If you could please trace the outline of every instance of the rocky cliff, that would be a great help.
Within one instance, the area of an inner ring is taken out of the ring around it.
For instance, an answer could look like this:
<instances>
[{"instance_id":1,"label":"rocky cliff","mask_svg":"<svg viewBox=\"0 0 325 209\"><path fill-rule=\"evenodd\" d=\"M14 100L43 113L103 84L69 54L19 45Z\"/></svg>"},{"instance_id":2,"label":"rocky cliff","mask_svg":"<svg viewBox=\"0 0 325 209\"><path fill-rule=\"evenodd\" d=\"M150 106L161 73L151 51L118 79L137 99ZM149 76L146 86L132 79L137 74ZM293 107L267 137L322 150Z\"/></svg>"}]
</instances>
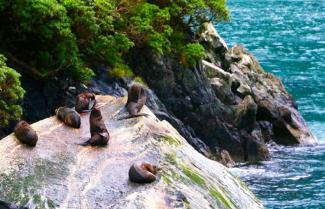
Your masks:
<instances>
[{"instance_id":1,"label":"rocky cliff","mask_svg":"<svg viewBox=\"0 0 325 209\"><path fill-rule=\"evenodd\" d=\"M256 59L240 45L229 49L211 23L206 23L197 34L192 34L190 39L195 39L205 47L206 57L193 66L184 66L176 59L169 55L158 55L147 49L133 49L124 60L139 75L144 79L150 89L147 105L159 119L163 119L171 123L186 140L198 151L208 157L215 160L224 161L223 153L228 152L235 161L240 162L247 161L255 163L259 161L266 160L270 157L266 144L270 141L284 145L308 144L316 142L299 112L293 97L288 93L280 80L275 76L264 71ZM27 76L23 76L23 85L27 93L23 102L24 112L24 119L28 121L36 121L53 114L55 108L62 105L73 106L74 99L77 94L87 89L98 94L106 94L118 96L125 95L125 91L122 87L126 88L129 83L128 79L121 80L109 78L108 73L110 68L99 66L96 70L97 76L89 83L88 87L75 82L60 78L43 82L30 80Z\"/></svg>"},{"instance_id":2,"label":"rocky cliff","mask_svg":"<svg viewBox=\"0 0 325 209\"><path fill-rule=\"evenodd\" d=\"M85 209L116 208L142 208L238 208L245 209L264 208L261 204L243 183L229 172L227 168L216 162L208 159L196 151L168 122L160 120L147 108L143 110L150 116L118 121L117 118L126 114L124 107L127 98L117 98L109 96L97 96L98 105L102 112L107 127L111 135L111 139L108 146L103 148L83 147L76 144L84 141L90 136L89 129L89 113L81 114L82 124L81 129L73 129L65 126L54 117L45 119L32 125L39 135L39 141L35 148L30 148L20 144L13 134L0 141L0 200L15 203L33 208L81 208ZM144 185L128 182L128 170L131 164L136 161L147 161L159 166L158 180L153 183Z\"/></svg>"},{"instance_id":3,"label":"rocky cliff","mask_svg":"<svg viewBox=\"0 0 325 209\"><path fill-rule=\"evenodd\" d=\"M265 143L271 141L284 145L305 144L314 143L315 141L304 120L300 114L293 98L286 90L281 81L275 76L264 71L256 59L240 45L229 49L212 24L207 22L193 38L202 44L206 50L206 57L194 66L184 66L169 56L159 56L139 49L129 56L129 63L137 73L141 75L163 103L170 117L163 117L173 124L174 117L180 119L188 133L186 137L195 147L203 153L211 153L206 156L218 156L221 150L227 150L235 161L243 161L256 162L269 159L269 153Z\"/></svg>"}]
</instances>

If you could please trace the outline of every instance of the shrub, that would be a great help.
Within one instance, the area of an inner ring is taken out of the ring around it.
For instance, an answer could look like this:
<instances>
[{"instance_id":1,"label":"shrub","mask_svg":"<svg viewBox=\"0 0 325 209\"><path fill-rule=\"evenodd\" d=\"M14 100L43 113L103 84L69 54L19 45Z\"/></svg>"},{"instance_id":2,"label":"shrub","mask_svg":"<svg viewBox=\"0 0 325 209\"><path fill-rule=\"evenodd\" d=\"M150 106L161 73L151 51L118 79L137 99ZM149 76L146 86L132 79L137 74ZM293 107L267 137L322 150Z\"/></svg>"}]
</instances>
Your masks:
<instances>
[{"instance_id":1,"label":"shrub","mask_svg":"<svg viewBox=\"0 0 325 209\"><path fill-rule=\"evenodd\" d=\"M203 55L198 45L187 45L194 41L187 36L193 32L205 21L220 21L229 19L225 0L142 0L38 0L0 0L0 38L2 42L0 49L8 59L27 70L31 76L38 77L42 79L60 75L83 81L90 79L94 74L90 68L93 64L102 63L115 66L123 63L123 57L131 47L143 48L148 47L157 53L161 54L165 53L185 59L187 64L194 63L194 59L198 58ZM200 51L198 55L193 54Z\"/></svg>"},{"instance_id":2,"label":"shrub","mask_svg":"<svg viewBox=\"0 0 325 209\"><path fill-rule=\"evenodd\" d=\"M19 80L20 74L6 65L6 58L0 54L0 126L4 127L8 125L11 120L19 120L22 114L21 106L17 105L17 101L23 98L24 92L23 88L20 86L20 82Z\"/></svg>"},{"instance_id":3,"label":"shrub","mask_svg":"<svg viewBox=\"0 0 325 209\"><path fill-rule=\"evenodd\" d=\"M186 45L181 49L181 58L180 60L183 65L191 65L196 64L197 60L204 57L205 53L204 47L197 43L190 43Z\"/></svg>"}]
</instances>

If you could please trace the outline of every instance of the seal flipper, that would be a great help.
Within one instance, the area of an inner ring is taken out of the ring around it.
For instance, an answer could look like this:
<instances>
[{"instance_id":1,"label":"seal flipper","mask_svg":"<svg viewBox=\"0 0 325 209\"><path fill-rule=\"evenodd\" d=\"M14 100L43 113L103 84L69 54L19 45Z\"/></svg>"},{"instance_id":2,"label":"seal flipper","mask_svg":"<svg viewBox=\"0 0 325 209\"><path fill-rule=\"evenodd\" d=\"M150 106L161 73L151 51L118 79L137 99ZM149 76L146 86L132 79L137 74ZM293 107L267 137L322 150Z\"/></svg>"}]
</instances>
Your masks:
<instances>
[{"instance_id":1,"label":"seal flipper","mask_svg":"<svg viewBox=\"0 0 325 209\"><path fill-rule=\"evenodd\" d=\"M107 137L109 137L109 134L106 132L102 132L97 134L99 134L99 135L106 138Z\"/></svg>"},{"instance_id":2,"label":"seal flipper","mask_svg":"<svg viewBox=\"0 0 325 209\"><path fill-rule=\"evenodd\" d=\"M87 146L90 145L90 140L92 139L88 139L87 141L81 143L77 143L77 145L83 146Z\"/></svg>"},{"instance_id":3,"label":"seal flipper","mask_svg":"<svg viewBox=\"0 0 325 209\"><path fill-rule=\"evenodd\" d=\"M129 119L132 118L144 116L145 117L149 116L149 114L143 113L139 113L141 114L130 115L119 118L117 120Z\"/></svg>"},{"instance_id":4,"label":"seal flipper","mask_svg":"<svg viewBox=\"0 0 325 209\"><path fill-rule=\"evenodd\" d=\"M88 110L92 110L96 103L96 100L94 99L90 99L88 107Z\"/></svg>"}]
</instances>

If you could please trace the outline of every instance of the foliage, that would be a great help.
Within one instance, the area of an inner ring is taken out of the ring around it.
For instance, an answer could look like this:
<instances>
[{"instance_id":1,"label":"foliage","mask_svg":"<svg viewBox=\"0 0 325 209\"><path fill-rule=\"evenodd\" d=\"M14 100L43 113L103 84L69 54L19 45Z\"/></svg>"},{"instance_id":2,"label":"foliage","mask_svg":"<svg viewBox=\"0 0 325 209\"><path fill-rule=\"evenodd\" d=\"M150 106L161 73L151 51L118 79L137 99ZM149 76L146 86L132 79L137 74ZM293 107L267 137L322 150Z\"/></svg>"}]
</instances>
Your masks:
<instances>
[{"instance_id":1,"label":"foliage","mask_svg":"<svg viewBox=\"0 0 325 209\"><path fill-rule=\"evenodd\" d=\"M6 58L0 54L0 126L7 126L10 120L19 120L22 114L21 106L17 105L17 101L23 97L24 91L20 85L19 79L20 75L14 70L6 66Z\"/></svg>"},{"instance_id":2,"label":"foliage","mask_svg":"<svg viewBox=\"0 0 325 209\"><path fill-rule=\"evenodd\" d=\"M9 0L0 0L0 38L2 42L0 46L0 51L9 59L17 65L28 71L29 75L43 79L59 75L63 75L77 80L86 81L94 75L91 66L98 63L106 63L113 67L123 64L123 57L132 47L143 48L149 48L160 54L169 53L184 60L187 64L191 64L204 55L200 47L189 35L195 31L204 21L220 21L228 19L228 13L225 0L131 0Z\"/></svg>"},{"instance_id":3,"label":"foliage","mask_svg":"<svg viewBox=\"0 0 325 209\"><path fill-rule=\"evenodd\" d=\"M112 70L111 69L109 73L111 77L115 78L132 77L134 76L134 74L132 70L126 65L120 64L116 65Z\"/></svg>"},{"instance_id":4,"label":"foliage","mask_svg":"<svg viewBox=\"0 0 325 209\"><path fill-rule=\"evenodd\" d=\"M191 65L195 64L197 60L201 58L205 55L205 51L202 45L201 45L197 43L190 43L181 48L181 58L180 60L183 65Z\"/></svg>"}]
</instances>

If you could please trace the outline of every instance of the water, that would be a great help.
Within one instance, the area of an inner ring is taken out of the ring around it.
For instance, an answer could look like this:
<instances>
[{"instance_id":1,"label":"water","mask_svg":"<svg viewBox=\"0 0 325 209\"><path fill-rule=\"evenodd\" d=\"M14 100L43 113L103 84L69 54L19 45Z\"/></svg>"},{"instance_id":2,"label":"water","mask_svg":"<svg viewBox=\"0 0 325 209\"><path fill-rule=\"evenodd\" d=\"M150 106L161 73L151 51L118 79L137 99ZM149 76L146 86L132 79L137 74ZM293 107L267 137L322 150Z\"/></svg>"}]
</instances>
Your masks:
<instances>
[{"instance_id":1,"label":"water","mask_svg":"<svg viewBox=\"0 0 325 209\"><path fill-rule=\"evenodd\" d=\"M325 208L325 59L325 0L228 0L228 5L231 11L231 22L217 25L217 29L231 47L236 43L241 43L257 57L266 71L272 72L282 79L289 92L293 94L297 101L300 111L314 134L320 141L319 145L311 147L288 147L271 146L272 160L257 166L246 166L234 169L234 172L241 176L242 178L262 201L267 208L282 209L296 209L300 208L317 209Z\"/></svg>"}]
</instances>

